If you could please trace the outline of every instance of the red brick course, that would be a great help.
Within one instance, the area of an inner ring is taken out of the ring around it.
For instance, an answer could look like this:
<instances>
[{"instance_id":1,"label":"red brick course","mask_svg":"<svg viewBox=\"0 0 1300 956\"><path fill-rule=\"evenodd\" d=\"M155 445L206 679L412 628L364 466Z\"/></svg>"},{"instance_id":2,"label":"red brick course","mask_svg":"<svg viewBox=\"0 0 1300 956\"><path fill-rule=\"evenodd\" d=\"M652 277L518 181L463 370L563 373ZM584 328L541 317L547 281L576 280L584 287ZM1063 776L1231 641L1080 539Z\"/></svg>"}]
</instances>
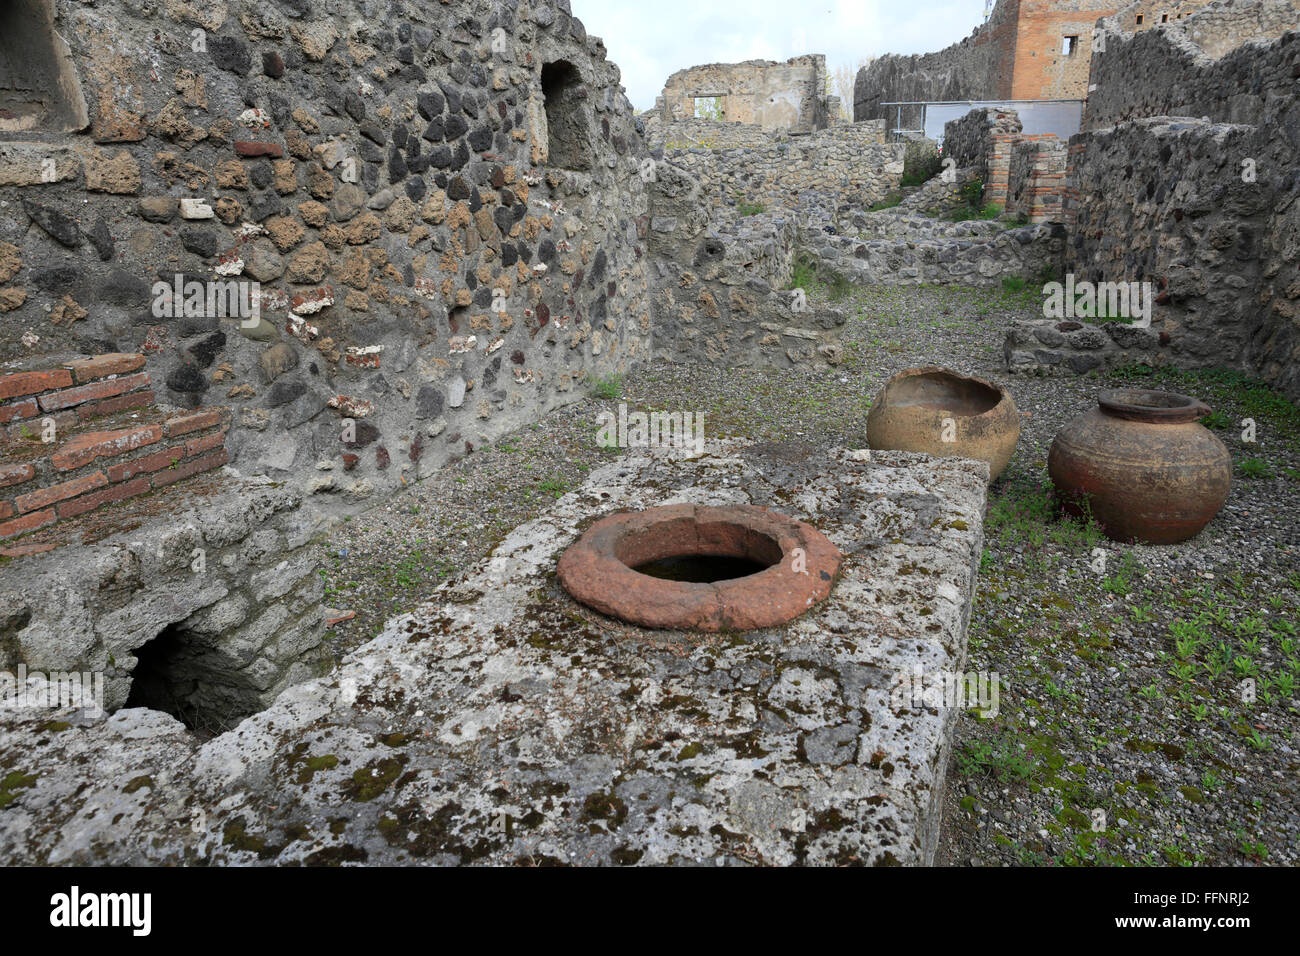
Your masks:
<instances>
[{"instance_id":1,"label":"red brick course","mask_svg":"<svg viewBox=\"0 0 1300 956\"><path fill-rule=\"evenodd\" d=\"M113 485L98 491L59 504L56 509L59 518L70 518L95 509L103 505L145 493L152 489L149 479L143 476L131 481Z\"/></svg>"},{"instance_id":2,"label":"red brick course","mask_svg":"<svg viewBox=\"0 0 1300 956\"><path fill-rule=\"evenodd\" d=\"M144 355L137 353L108 353L91 358L80 359L65 363L64 367L71 371L77 383L82 384L111 375L136 371L144 366Z\"/></svg>"},{"instance_id":3,"label":"red brick course","mask_svg":"<svg viewBox=\"0 0 1300 956\"><path fill-rule=\"evenodd\" d=\"M224 416L221 410L210 410L174 417L165 423L166 436L173 437L221 424Z\"/></svg>"},{"instance_id":4,"label":"red brick course","mask_svg":"<svg viewBox=\"0 0 1300 956\"><path fill-rule=\"evenodd\" d=\"M41 528L53 523L58 519L53 508L0 523L0 539L6 538Z\"/></svg>"},{"instance_id":5,"label":"red brick course","mask_svg":"<svg viewBox=\"0 0 1300 956\"><path fill-rule=\"evenodd\" d=\"M186 457L184 446L179 445L151 453L144 456L110 466L106 471L111 482L116 482L126 480L140 474L155 472L179 462Z\"/></svg>"},{"instance_id":6,"label":"red brick course","mask_svg":"<svg viewBox=\"0 0 1300 956\"><path fill-rule=\"evenodd\" d=\"M145 372L117 378L97 381L88 384L42 394L39 398L40 407L46 411L50 411L68 408L91 400L109 398L150 384L150 376Z\"/></svg>"},{"instance_id":7,"label":"red brick course","mask_svg":"<svg viewBox=\"0 0 1300 956\"><path fill-rule=\"evenodd\" d=\"M0 465L0 488L30 489L14 497L0 495L0 540L22 535L99 508L178 483L228 462L224 444L230 417L227 409L204 409L177 415L163 422L151 416L146 423L74 433L88 420L135 408L152 408L155 397L143 354L111 353L67 362L63 368L0 375L0 400L17 399L0 406L0 448L7 437L16 438L28 430L23 454L30 454L31 423L22 419L54 420L56 439L40 451L48 457ZM44 542L10 547L13 553L33 553L56 546ZM167 437L188 436L167 447L155 447Z\"/></svg>"},{"instance_id":8,"label":"red brick course","mask_svg":"<svg viewBox=\"0 0 1300 956\"><path fill-rule=\"evenodd\" d=\"M111 431L97 431L77 435L51 456L51 461L55 468L61 471L67 471L82 467L101 457L116 456L161 440L163 436L162 425L154 425Z\"/></svg>"},{"instance_id":9,"label":"red brick course","mask_svg":"<svg viewBox=\"0 0 1300 956\"><path fill-rule=\"evenodd\" d=\"M64 369L43 371L9 373L0 377L0 399L37 394L52 389L62 388L72 384L72 374Z\"/></svg>"},{"instance_id":10,"label":"red brick course","mask_svg":"<svg viewBox=\"0 0 1300 956\"><path fill-rule=\"evenodd\" d=\"M25 513L39 509L101 487L108 484L108 480L101 470L87 475L18 496L15 501L19 511Z\"/></svg>"},{"instance_id":11,"label":"red brick course","mask_svg":"<svg viewBox=\"0 0 1300 956\"><path fill-rule=\"evenodd\" d=\"M174 469L165 470L155 475L153 479L153 486L157 488L164 487L202 472L214 469L223 465L228 461L227 453L224 447L198 459L179 465Z\"/></svg>"}]
</instances>

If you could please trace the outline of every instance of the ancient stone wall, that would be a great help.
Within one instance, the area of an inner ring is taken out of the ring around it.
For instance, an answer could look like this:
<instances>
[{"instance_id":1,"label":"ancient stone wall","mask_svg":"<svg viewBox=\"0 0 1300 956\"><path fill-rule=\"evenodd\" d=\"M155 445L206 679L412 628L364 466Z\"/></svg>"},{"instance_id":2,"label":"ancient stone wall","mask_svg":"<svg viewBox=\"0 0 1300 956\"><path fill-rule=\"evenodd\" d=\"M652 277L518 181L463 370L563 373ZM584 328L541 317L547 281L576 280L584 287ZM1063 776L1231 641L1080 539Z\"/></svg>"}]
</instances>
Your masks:
<instances>
[{"instance_id":1,"label":"ancient stone wall","mask_svg":"<svg viewBox=\"0 0 1300 956\"><path fill-rule=\"evenodd\" d=\"M1158 290L1152 325L1179 366L1235 366L1293 395L1300 394L1300 174L1300 99L1276 100L1269 109L1270 120L1259 127L1163 117L1136 120L1072 137L1066 216L1072 222L1066 268L1088 281L1147 281ZM1264 61L1293 57L1300 35L1292 33L1256 57Z\"/></svg>"},{"instance_id":2,"label":"ancient stone wall","mask_svg":"<svg viewBox=\"0 0 1300 956\"><path fill-rule=\"evenodd\" d=\"M1004 209L1005 214L1013 218L1023 217L1032 223L1063 220L1062 204L1067 152L1066 144L1050 133L1023 137L1013 145L1009 166L1007 194Z\"/></svg>"},{"instance_id":3,"label":"ancient stone wall","mask_svg":"<svg viewBox=\"0 0 1300 956\"><path fill-rule=\"evenodd\" d=\"M853 115L856 122L866 119L886 119L892 129L897 119L897 108L880 106L883 102L943 101L1008 97L1012 96L1012 81L1019 11L1022 0L999 0L988 20L975 28L969 37L938 52L905 56L886 54L858 71L855 81ZM902 118L904 128L918 128L920 119L919 110L904 108Z\"/></svg>"},{"instance_id":4,"label":"ancient stone wall","mask_svg":"<svg viewBox=\"0 0 1300 956\"><path fill-rule=\"evenodd\" d=\"M23 51L22 65L67 80L51 100L14 87L13 51L1 43L0 94L20 119L0 129L0 362L143 351L161 404L232 408L228 453L239 471L301 481L332 463L331 480L314 486L352 504L428 471L572 397L585 375L616 373L649 354L651 317L637 223L649 202L636 163L646 152L603 46L569 13L568 2L499 5L480 0L228 0L222 3L34 0L54 25L43 47ZM190 283L241 283L243 310L170 308L158 281L183 290Z\"/></svg>"},{"instance_id":5,"label":"ancient stone wall","mask_svg":"<svg viewBox=\"0 0 1300 956\"><path fill-rule=\"evenodd\" d=\"M1230 3L1215 3L1186 19L1136 34L1125 33L1115 18L1103 21L1100 28L1105 49L1093 56L1088 99L1082 121L1082 130L1099 129L1133 117L1164 116L1207 117L1215 122L1261 124L1279 100L1293 99L1296 95L1297 43L1293 33L1282 52L1275 51L1273 41L1288 30L1300 29L1300 4L1293 0L1234 0Z\"/></svg>"},{"instance_id":6,"label":"ancient stone wall","mask_svg":"<svg viewBox=\"0 0 1300 956\"><path fill-rule=\"evenodd\" d=\"M971 111L961 118L945 124L944 157L953 159L959 168L973 168L984 185L984 201L1003 205L1006 200L1013 146L1022 139L1022 126L1016 111L1011 109L979 108Z\"/></svg>"},{"instance_id":7,"label":"ancient stone wall","mask_svg":"<svg viewBox=\"0 0 1300 956\"><path fill-rule=\"evenodd\" d=\"M804 234L804 245L828 271L838 272L854 284L899 285L934 284L938 285L997 286L1008 276L1034 281L1060 270L1066 235L1061 224L1041 224L1008 229L999 223L948 223L905 220L899 224L907 234L870 238L871 229L865 229L862 236L832 234L809 229ZM888 223L893 218L886 212L870 214Z\"/></svg>"},{"instance_id":8,"label":"ancient stone wall","mask_svg":"<svg viewBox=\"0 0 1300 956\"><path fill-rule=\"evenodd\" d=\"M669 160L659 164L652 194L649 249L653 258L656 311L654 355L662 360L723 366L823 367L839 363L838 329L847 320L844 312L831 308L813 308L786 290L800 238L798 222L802 214L791 205L763 214L741 216L726 208L712 208L705 200L706 186L687 168Z\"/></svg>"},{"instance_id":9,"label":"ancient stone wall","mask_svg":"<svg viewBox=\"0 0 1300 956\"><path fill-rule=\"evenodd\" d=\"M1205 8L1212 0L1161 0L1157 3L1152 0L1137 0L1121 8L1107 18L1116 22L1124 32L1133 33L1158 28L1170 23L1175 23Z\"/></svg>"},{"instance_id":10,"label":"ancient stone wall","mask_svg":"<svg viewBox=\"0 0 1300 956\"><path fill-rule=\"evenodd\" d=\"M884 143L884 123L877 121L835 127L804 136L772 136L753 126L745 128L743 144L712 147L690 145L698 139L710 143L709 132L695 123L681 131L675 124L658 129L653 140L665 144L665 157L697 176L705 189L701 199L712 208L744 203L770 208L789 203L805 188L837 192L845 203L863 208L878 202L900 185L903 168L904 145ZM689 144L682 148L671 148L680 143Z\"/></svg>"},{"instance_id":11,"label":"ancient stone wall","mask_svg":"<svg viewBox=\"0 0 1300 956\"><path fill-rule=\"evenodd\" d=\"M765 129L807 132L822 129L834 123L839 111L839 98L827 95L827 70L824 54L796 56L785 62L755 60L728 64L718 63L695 66L671 74L656 104L656 111L665 122L689 120L698 117L696 99L705 99L709 107L717 111L716 120L757 125Z\"/></svg>"}]
</instances>

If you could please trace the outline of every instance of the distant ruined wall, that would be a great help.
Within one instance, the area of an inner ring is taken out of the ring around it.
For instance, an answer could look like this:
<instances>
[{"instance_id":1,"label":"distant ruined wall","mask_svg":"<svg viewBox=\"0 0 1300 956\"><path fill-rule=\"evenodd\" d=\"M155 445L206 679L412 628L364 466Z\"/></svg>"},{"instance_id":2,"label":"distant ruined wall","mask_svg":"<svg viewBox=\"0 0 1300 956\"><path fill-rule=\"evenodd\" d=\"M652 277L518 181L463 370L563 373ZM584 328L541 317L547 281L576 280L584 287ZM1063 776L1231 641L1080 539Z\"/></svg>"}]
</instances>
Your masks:
<instances>
[{"instance_id":1,"label":"distant ruined wall","mask_svg":"<svg viewBox=\"0 0 1300 956\"><path fill-rule=\"evenodd\" d=\"M1289 54L1262 56L1285 31L1300 29L1300 0L1233 0L1214 3L1192 16L1161 28L1130 35L1113 19L1101 23L1105 50L1093 56L1088 99L1082 121L1082 130L1100 129L1130 118L1164 115L1206 117L1218 122L1260 124L1275 100L1296 97L1295 45Z\"/></svg>"},{"instance_id":2,"label":"distant ruined wall","mask_svg":"<svg viewBox=\"0 0 1300 956\"><path fill-rule=\"evenodd\" d=\"M1275 37L1300 24L1300 6L1293 0L1164 0L1157 4L1149 0L1137 0L1107 18L1109 28L1128 33L1140 32L1160 28L1181 28L1183 19L1198 15L1197 23L1183 33L1210 56L1217 58L1249 39Z\"/></svg>"},{"instance_id":3,"label":"distant ruined wall","mask_svg":"<svg viewBox=\"0 0 1300 956\"><path fill-rule=\"evenodd\" d=\"M648 194L636 166L647 153L603 44L570 15L568 2L498 4L477 0L226 0L222 2L33 0L0 5L0 361L33 368L108 352L144 353L161 405L231 408L227 452L238 470L314 486L323 500L356 502L420 476L578 395L587 374L615 374L648 357L652 321L643 246ZM153 284L179 275L190 281L260 282L260 318L248 321L209 312L159 316Z\"/></svg>"},{"instance_id":4,"label":"distant ruined wall","mask_svg":"<svg viewBox=\"0 0 1300 956\"><path fill-rule=\"evenodd\" d=\"M800 307L790 292L782 291L789 281L800 235L793 206L781 207L764 214L744 216L706 202L704 181L672 157L658 164L652 189L649 246L654 264L656 311L654 354L659 360L713 365L723 368L749 366L823 368L840 363L839 329L847 321L844 312L833 308Z\"/></svg>"},{"instance_id":5,"label":"distant ruined wall","mask_svg":"<svg viewBox=\"0 0 1300 956\"><path fill-rule=\"evenodd\" d=\"M756 60L727 64L719 63L695 66L670 75L655 106L663 121L688 120L696 116L695 98L716 98L722 121L758 125L765 129L793 130L806 132L825 128L834 122L839 110L838 98L827 95L827 70L824 54L796 56L785 62Z\"/></svg>"},{"instance_id":6,"label":"distant ruined wall","mask_svg":"<svg viewBox=\"0 0 1300 956\"><path fill-rule=\"evenodd\" d=\"M904 145L884 143L884 124L880 121L838 126L808 135L794 136L774 135L755 126L741 127L746 132L742 145L732 138L726 146L707 147L694 144L715 142L712 130L725 131L731 124L713 123L702 129L699 120L682 128L672 123L660 129L652 142L665 144L665 156L676 164L693 172L702 182L702 200L711 207L728 206L741 202L766 206L791 205L801 190L812 189L836 192L844 203L862 208L875 204L899 186L902 177Z\"/></svg>"},{"instance_id":7,"label":"distant ruined wall","mask_svg":"<svg viewBox=\"0 0 1300 956\"><path fill-rule=\"evenodd\" d=\"M1010 97L1020 0L999 0L988 21L976 27L969 37L938 52L904 56L887 53L859 71L855 80L853 120L886 119L892 129L897 119L897 108L880 106L885 102L983 99ZM918 128L920 119L919 110L905 109L902 116L904 128Z\"/></svg>"}]
</instances>

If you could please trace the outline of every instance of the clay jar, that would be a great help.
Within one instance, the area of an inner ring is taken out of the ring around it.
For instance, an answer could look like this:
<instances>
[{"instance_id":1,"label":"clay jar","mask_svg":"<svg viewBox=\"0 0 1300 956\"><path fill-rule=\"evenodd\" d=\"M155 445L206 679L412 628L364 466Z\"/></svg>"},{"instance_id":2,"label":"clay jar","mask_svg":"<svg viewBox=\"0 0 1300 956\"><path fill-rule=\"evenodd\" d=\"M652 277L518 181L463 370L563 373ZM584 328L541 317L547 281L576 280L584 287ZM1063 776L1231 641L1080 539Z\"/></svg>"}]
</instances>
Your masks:
<instances>
[{"instance_id":1,"label":"clay jar","mask_svg":"<svg viewBox=\"0 0 1300 956\"><path fill-rule=\"evenodd\" d=\"M1195 398L1171 392L1120 388L1100 393L1097 407L1071 421L1055 438L1049 454L1048 469L1066 510L1075 515L1090 513L1110 539L1158 544L1174 543L1193 537L1216 515L1229 495L1232 462L1224 444L1197 420L1212 410Z\"/></svg>"},{"instance_id":2,"label":"clay jar","mask_svg":"<svg viewBox=\"0 0 1300 956\"><path fill-rule=\"evenodd\" d=\"M888 380L869 412L866 428L869 445L872 449L921 452L941 457L955 456L983 460L989 463L991 483L1010 461L1020 434L1019 414L1009 392L1002 386L936 366L906 369Z\"/></svg>"}]
</instances>

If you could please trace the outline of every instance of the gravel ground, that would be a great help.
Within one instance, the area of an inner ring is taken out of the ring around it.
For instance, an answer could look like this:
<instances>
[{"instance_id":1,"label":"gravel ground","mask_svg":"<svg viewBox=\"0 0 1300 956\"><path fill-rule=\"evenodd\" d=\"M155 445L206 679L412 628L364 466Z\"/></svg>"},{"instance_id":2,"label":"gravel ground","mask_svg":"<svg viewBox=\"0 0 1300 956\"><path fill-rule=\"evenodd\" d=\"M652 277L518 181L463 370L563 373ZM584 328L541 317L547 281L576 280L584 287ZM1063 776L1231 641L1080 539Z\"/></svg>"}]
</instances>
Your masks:
<instances>
[{"instance_id":1,"label":"gravel ground","mask_svg":"<svg viewBox=\"0 0 1300 956\"><path fill-rule=\"evenodd\" d=\"M804 438L861 447L869 403L888 376L911 365L938 364L1007 382L1023 415L1017 455L991 492L979 588L970 629L970 669L999 674L999 712L990 718L962 715L951 761L940 862L958 865L1043 864L1294 864L1300 856L1300 802L1296 798L1300 729L1295 684L1300 678L1300 412L1273 393L1222 373L1112 373L1101 378L1009 378L1002 369L1002 338L1010 319L1036 314L1032 295L994 290L877 287L851 290L844 365L826 373L726 370L697 366L648 367L620 382L601 383L589 397L480 451L336 529L325 575L329 603L357 614L331 632L332 649L340 656L376 634L385 619L425 601L440 581L465 569L612 454L596 444L596 415L618 407L703 412L709 437ZM1238 470L1228 505L1196 540L1173 547L1121 546L1052 513L1045 467L1050 440L1063 424L1089 407L1099 389L1132 381L1187 392L1208 401ZM1243 444L1237 421L1255 418L1258 444ZM1254 680L1256 700L1244 701L1244 680Z\"/></svg>"}]
</instances>

